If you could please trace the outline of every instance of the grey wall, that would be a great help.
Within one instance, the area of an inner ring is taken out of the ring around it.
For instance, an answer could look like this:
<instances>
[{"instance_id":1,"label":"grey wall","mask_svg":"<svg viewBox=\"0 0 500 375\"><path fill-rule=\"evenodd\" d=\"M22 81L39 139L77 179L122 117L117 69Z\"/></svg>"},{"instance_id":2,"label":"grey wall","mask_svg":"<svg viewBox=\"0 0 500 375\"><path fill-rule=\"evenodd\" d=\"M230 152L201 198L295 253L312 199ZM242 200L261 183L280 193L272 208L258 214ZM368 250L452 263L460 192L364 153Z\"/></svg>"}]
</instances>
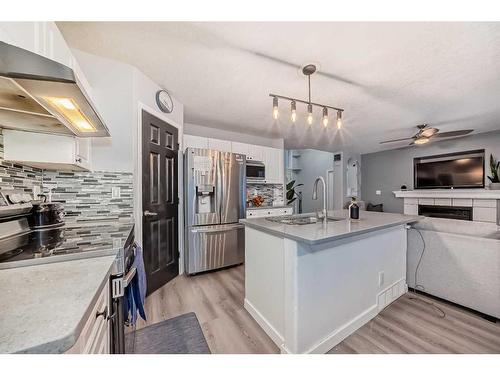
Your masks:
<instances>
[{"instance_id":1,"label":"grey wall","mask_svg":"<svg viewBox=\"0 0 500 375\"><path fill-rule=\"evenodd\" d=\"M319 189L319 200L312 200L312 192L315 179L319 176L323 176L327 181L327 170L332 169L333 167L333 153L310 149L304 149L302 150L296 150L293 152L301 154L297 161L297 166L302 169L296 175L296 183L301 183L305 185L297 189L302 192L303 201L302 206L304 213L309 212L313 212L322 208L322 193Z\"/></svg>"},{"instance_id":2,"label":"grey wall","mask_svg":"<svg viewBox=\"0 0 500 375\"><path fill-rule=\"evenodd\" d=\"M487 158L492 152L496 157L500 157L500 131L496 131L445 141L436 142L422 147L412 147L361 155L361 194L363 201L375 203L383 203L385 211L403 213L403 200L394 197L393 190L400 190L401 185L406 185L409 189L413 189L413 158L417 157L479 149L485 149ZM376 195L376 190L381 190L381 195ZM486 171L489 176L489 169L487 164Z\"/></svg>"}]
</instances>

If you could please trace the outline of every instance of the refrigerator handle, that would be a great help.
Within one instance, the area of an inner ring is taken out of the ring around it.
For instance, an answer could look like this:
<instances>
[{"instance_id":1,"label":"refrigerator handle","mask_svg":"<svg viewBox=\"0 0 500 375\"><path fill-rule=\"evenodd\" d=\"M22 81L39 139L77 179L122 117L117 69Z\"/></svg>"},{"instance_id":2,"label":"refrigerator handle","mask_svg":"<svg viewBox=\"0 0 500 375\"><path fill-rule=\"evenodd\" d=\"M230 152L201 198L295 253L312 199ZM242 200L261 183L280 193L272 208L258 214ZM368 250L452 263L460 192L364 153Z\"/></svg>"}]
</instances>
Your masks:
<instances>
[{"instance_id":1,"label":"refrigerator handle","mask_svg":"<svg viewBox=\"0 0 500 375\"><path fill-rule=\"evenodd\" d=\"M217 151L216 170L217 175L216 182L217 206L218 214L218 218L219 224L222 223L222 215L224 192L223 188L224 184L224 180L223 161L222 163L223 158L223 154L220 150L218 153Z\"/></svg>"}]
</instances>

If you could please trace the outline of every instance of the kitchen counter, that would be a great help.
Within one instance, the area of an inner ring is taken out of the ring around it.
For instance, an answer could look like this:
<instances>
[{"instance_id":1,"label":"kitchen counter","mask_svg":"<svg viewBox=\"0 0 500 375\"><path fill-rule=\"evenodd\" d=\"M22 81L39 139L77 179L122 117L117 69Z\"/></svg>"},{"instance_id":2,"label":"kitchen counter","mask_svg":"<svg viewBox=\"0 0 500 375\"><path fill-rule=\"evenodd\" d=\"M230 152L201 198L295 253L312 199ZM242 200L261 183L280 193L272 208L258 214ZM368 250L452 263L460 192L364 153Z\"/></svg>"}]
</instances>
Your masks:
<instances>
[{"instance_id":1,"label":"kitchen counter","mask_svg":"<svg viewBox=\"0 0 500 375\"><path fill-rule=\"evenodd\" d=\"M406 274L407 235L406 224L420 220L420 216L361 211L359 220L349 220L347 210L329 211L329 216L341 220L301 225L292 225L271 221L264 218L253 218L240 221L245 224L245 294L244 307L283 353L326 353L407 291Z\"/></svg>"},{"instance_id":2,"label":"kitchen counter","mask_svg":"<svg viewBox=\"0 0 500 375\"><path fill-rule=\"evenodd\" d=\"M360 235L366 233L422 220L422 216L409 215L364 211L360 211L360 220L348 220L348 210L337 210L335 211L328 211L328 217L344 219L339 221L328 221L325 226L321 221L315 224L299 225L292 225L279 223L270 221L265 218L252 218L239 220L249 227L266 232L273 235L312 245L316 245L322 243Z\"/></svg>"},{"instance_id":3,"label":"kitchen counter","mask_svg":"<svg viewBox=\"0 0 500 375\"><path fill-rule=\"evenodd\" d=\"M0 271L0 293L2 300L0 307L0 353L62 353L71 348L76 341L97 300L99 293L108 280L115 256L101 257L15 268Z\"/></svg>"},{"instance_id":4,"label":"kitchen counter","mask_svg":"<svg viewBox=\"0 0 500 375\"><path fill-rule=\"evenodd\" d=\"M37 232L33 231L17 236L18 248L24 251L9 258L3 259L0 263L0 270L25 266L102 256L116 255L118 251L123 245L133 226L132 222L128 221L108 220L95 220L82 223L66 222L64 226ZM0 250L3 254L9 244L0 242Z\"/></svg>"}]
</instances>

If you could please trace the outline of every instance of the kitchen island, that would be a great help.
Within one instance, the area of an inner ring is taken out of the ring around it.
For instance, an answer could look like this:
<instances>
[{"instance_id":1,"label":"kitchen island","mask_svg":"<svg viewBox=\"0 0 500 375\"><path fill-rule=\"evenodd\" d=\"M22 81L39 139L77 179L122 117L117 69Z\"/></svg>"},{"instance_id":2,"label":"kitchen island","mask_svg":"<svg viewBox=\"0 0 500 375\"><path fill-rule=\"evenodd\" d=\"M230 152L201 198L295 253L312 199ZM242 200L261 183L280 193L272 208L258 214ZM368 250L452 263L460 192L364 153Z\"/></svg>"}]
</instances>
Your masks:
<instances>
[{"instance_id":1,"label":"kitchen island","mask_svg":"<svg viewBox=\"0 0 500 375\"><path fill-rule=\"evenodd\" d=\"M359 220L349 220L347 210L328 211L329 220L325 223L321 222L302 225L293 225L262 218L240 220L245 224L245 308L278 346L282 353L325 353L374 317L384 308L407 291L406 274L407 224L422 219L418 216L361 211Z\"/></svg>"}]
</instances>

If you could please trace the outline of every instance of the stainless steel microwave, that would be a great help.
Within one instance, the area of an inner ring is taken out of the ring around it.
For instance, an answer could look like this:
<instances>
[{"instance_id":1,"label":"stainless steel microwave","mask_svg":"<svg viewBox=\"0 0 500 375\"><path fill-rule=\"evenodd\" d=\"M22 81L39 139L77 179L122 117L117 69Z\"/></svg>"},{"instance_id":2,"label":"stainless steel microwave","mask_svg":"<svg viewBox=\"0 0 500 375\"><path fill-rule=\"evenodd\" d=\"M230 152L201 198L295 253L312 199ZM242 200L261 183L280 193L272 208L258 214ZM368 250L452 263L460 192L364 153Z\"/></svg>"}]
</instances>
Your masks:
<instances>
[{"instance_id":1,"label":"stainless steel microwave","mask_svg":"<svg viewBox=\"0 0 500 375\"><path fill-rule=\"evenodd\" d=\"M252 182L264 182L265 180L265 165L263 162L259 161L251 160L247 160L246 163L246 173L247 181Z\"/></svg>"}]
</instances>

